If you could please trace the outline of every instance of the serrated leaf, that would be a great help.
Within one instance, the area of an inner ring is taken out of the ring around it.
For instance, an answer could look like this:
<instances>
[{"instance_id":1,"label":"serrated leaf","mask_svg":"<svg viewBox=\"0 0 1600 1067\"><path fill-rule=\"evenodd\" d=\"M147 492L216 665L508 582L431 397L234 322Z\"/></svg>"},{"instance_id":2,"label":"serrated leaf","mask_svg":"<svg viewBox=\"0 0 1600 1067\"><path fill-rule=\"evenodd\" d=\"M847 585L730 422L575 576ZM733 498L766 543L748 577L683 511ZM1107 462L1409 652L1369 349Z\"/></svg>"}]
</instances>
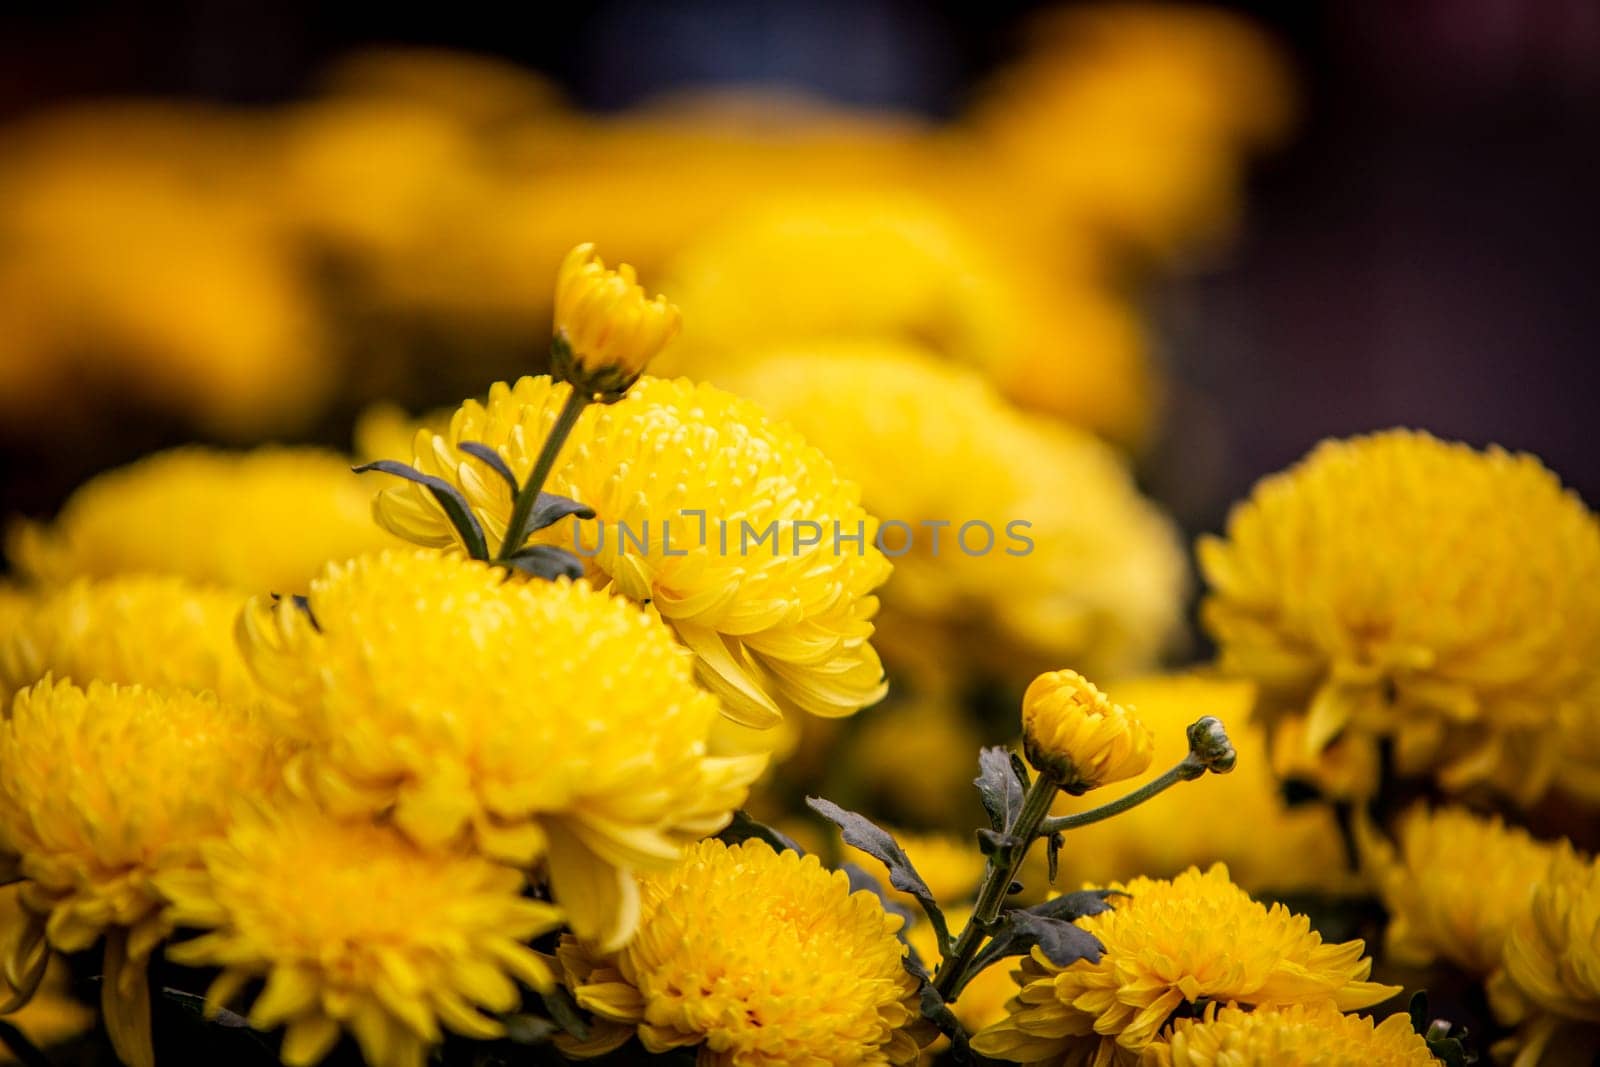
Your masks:
<instances>
[{"instance_id":1,"label":"serrated leaf","mask_svg":"<svg viewBox=\"0 0 1600 1067\"><path fill-rule=\"evenodd\" d=\"M974 781L993 829L1002 833L1011 827L1022 810L1025 789L1018 782L1010 763L1011 755L1005 748L996 746L982 749L979 755L980 774Z\"/></svg>"},{"instance_id":2,"label":"serrated leaf","mask_svg":"<svg viewBox=\"0 0 1600 1067\"><path fill-rule=\"evenodd\" d=\"M889 833L860 814L849 811L821 797L807 797L806 802L811 809L837 825L845 842L879 860L886 867L892 887L915 897L933 925L943 955L949 943L949 934L946 920L931 891L904 851Z\"/></svg>"},{"instance_id":3,"label":"serrated leaf","mask_svg":"<svg viewBox=\"0 0 1600 1067\"><path fill-rule=\"evenodd\" d=\"M1065 967L1080 959L1098 962L1103 952L1103 946L1094 936L1067 921L1037 914L1030 909L1008 911L1002 915L993 930L989 941L975 959L968 973L974 975L1001 959L1026 954L1037 945L1054 965Z\"/></svg>"},{"instance_id":4,"label":"serrated leaf","mask_svg":"<svg viewBox=\"0 0 1600 1067\"><path fill-rule=\"evenodd\" d=\"M557 494L540 492L531 511L528 522L528 532L532 532L546 528L567 517L575 515L581 519L593 519L596 513L590 507L570 498Z\"/></svg>"},{"instance_id":5,"label":"serrated leaf","mask_svg":"<svg viewBox=\"0 0 1600 1067\"><path fill-rule=\"evenodd\" d=\"M1110 896L1127 895L1115 890L1092 889L1068 893L1025 909L1029 913L1036 916L1055 920L1068 921L1099 914L1112 909L1107 901Z\"/></svg>"},{"instance_id":6,"label":"serrated leaf","mask_svg":"<svg viewBox=\"0 0 1600 1067\"><path fill-rule=\"evenodd\" d=\"M527 574L548 580L564 577L573 580L583 577L585 568L581 560L568 550L550 545L534 545L522 549L505 558L501 562Z\"/></svg>"},{"instance_id":7,"label":"serrated leaf","mask_svg":"<svg viewBox=\"0 0 1600 1067\"><path fill-rule=\"evenodd\" d=\"M787 835L754 819L744 809L735 811L728 825L716 835L716 839L730 845L753 839L765 842L776 852L791 851L803 856L806 852L800 845Z\"/></svg>"},{"instance_id":8,"label":"serrated leaf","mask_svg":"<svg viewBox=\"0 0 1600 1067\"><path fill-rule=\"evenodd\" d=\"M459 489L443 479L425 474L406 464L391 460L380 460L351 468L357 473L376 471L399 477L423 486L432 494L446 514L472 559L488 561L487 542L481 526L466 499Z\"/></svg>"},{"instance_id":9,"label":"serrated leaf","mask_svg":"<svg viewBox=\"0 0 1600 1067\"><path fill-rule=\"evenodd\" d=\"M458 444L461 450L485 463L506 483L514 501L521 487L515 475L496 450L481 442L468 441Z\"/></svg>"}]
</instances>

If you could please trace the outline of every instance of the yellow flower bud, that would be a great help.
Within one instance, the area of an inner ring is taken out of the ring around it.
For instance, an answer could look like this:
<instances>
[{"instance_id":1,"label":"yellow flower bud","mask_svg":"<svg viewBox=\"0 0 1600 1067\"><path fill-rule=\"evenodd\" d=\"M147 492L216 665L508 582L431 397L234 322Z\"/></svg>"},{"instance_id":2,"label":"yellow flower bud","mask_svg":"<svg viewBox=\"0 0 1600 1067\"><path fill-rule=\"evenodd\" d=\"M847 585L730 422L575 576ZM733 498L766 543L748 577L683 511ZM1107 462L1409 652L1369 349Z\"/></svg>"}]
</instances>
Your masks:
<instances>
[{"instance_id":1,"label":"yellow flower bud","mask_svg":"<svg viewBox=\"0 0 1600 1067\"><path fill-rule=\"evenodd\" d=\"M1153 756L1153 735L1131 710L1114 703L1092 683L1073 670L1060 670L1039 675L1029 686L1023 698L1022 718L1026 756L1036 769L1057 779L1064 791L1076 794L1140 774L1149 767Z\"/></svg>"},{"instance_id":2,"label":"yellow flower bud","mask_svg":"<svg viewBox=\"0 0 1600 1067\"><path fill-rule=\"evenodd\" d=\"M681 321L679 309L659 295L651 300L637 283L634 268L626 263L611 271L595 254L593 243L577 245L564 259L556 283L552 375L611 402L621 397L639 376L652 358L678 333Z\"/></svg>"}]
</instances>

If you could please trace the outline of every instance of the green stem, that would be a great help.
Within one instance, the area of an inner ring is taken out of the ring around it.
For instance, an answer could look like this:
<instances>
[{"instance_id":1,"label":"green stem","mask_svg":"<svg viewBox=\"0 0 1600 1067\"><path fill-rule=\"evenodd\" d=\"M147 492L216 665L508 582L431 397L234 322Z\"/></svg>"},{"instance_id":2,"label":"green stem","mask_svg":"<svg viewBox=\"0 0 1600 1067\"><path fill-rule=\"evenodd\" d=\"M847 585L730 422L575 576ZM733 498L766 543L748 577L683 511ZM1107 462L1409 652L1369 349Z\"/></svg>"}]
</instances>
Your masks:
<instances>
[{"instance_id":1,"label":"green stem","mask_svg":"<svg viewBox=\"0 0 1600 1067\"><path fill-rule=\"evenodd\" d=\"M1101 806L1080 813L1044 820L1037 831L1044 836L1064 832L1111 818L1145 802L1179 782L1192 780L1204 774L1206 768L1195 756L1190 755L1161 775L1125 796Z\"/></svg>"},{"instance_id":2,"label":"green stem","mask_svg":"<svg viewBox=\"0 0 1600 1067\"><path fill-rule=\"evenodd\" d=\"M560 450L591 398L574 386L545 440L532 471L515 498L512 512L499 552L499 559L504 560L521 547L531 532L526 528L535 505Z\"/></svg>"},{"instance_id":3,"label":"green stem","mask_svg":"<svg viewBox=\"0 0 1600 1067\"><path fill-rule=\"evenodd\" d=\"M1030 786L1017 820L1006 832L1018 842L1006 852L1010 861L1002 866L991 857L971 917L959 936L950 955L938 969L933 988L948 1002L954 999L965 985L965 975L989 929L997 918L1009 889L1054 799L1059 785L1050 775L1040 774Z\"/></svg>"}]
</instances>

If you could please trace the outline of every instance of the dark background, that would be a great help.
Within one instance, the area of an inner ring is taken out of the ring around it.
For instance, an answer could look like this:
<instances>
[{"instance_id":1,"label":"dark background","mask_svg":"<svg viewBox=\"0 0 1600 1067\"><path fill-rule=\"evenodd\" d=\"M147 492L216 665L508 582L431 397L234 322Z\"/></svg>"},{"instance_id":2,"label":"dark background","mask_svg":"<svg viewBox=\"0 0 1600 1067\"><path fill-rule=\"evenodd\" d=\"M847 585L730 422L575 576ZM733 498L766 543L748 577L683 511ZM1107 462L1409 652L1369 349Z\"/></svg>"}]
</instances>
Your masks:
<instances>
[{"instance_id":1,"label":"dark background","mask_svg":"<svg viewBox=\"0 0 1600 1067\"><path fill-rule=\"evenodd\" d=\"M1151 296L1175 390L1165 440L1146 464L1149 483L1191 529L1213 528L1254 479L1293 460L1320 437L1407 423L1466 440L1535 451L1592 505L1600 502L1600 450L1590 444L1588 410L1600 396L1593 362L1600 336L1600 290L1592 264L1600 223L1600 3L1590 0L1328 0L1322 3L1230 4L1281 38L1301 76L1305 112L1295 143L1254 171L1246 231L1224 259L1195 265ZM242 104L275 103L304 93L326 61L357 45L392 42L454 46L508 57L552 76L585 106L613 110L666 90L710 81L782 83L850 103L954 114L978 79L1014 52L1030 3L914 3L877 0L648 2L536 5L379 6L233 2L12 8L0 15L0 120L62 100L125 94L196 96Z\"/></svg>"}]
</instances>

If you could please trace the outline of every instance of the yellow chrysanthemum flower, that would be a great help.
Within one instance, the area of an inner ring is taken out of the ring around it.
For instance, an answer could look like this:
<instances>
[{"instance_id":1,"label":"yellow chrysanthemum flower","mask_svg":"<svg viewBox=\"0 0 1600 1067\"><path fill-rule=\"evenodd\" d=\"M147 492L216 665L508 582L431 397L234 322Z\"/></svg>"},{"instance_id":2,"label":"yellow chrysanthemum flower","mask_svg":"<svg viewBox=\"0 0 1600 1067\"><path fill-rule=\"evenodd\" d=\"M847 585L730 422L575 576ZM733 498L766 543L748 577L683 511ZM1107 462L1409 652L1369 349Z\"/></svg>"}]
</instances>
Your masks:
<instances>
[{"instance_id":1,"label":"yellow chrysanthemum flower","mask_svg":"<svg viewBox=\"0 0 1600 1067\"><path fill-rule=\"evenodd\" d=\"M1257 681L1263 689L1260 710L1270 728L1303 719L1305 753L1316 754L1338 737L1393 738L1397 769L1405 775L1433 774L1449 789L1485 780L1524 802L1539 797L1551 780L1560 755L1563 722L1595 716L1600 670L1600 521L1534 457L1443 442L1425 434L1399 430L1322 444L1297 466L1263 481L1230 516L1227 537L1202 539L1199 559L1212 587L1202 617L1219 644L1222 669Z\"/></svg>"},{"instance_id":2,"label":"yellow chrysanthemum flower","mask_svg":"<svg viewBox=\"0 0 1600 1067\"><path fill-rule=\"evenodd\" d=\"M1137 490L1125 463L1107 446L1084 433L1019 413L976 374L944 362L911 343L867 341L788 348L726 379L729 388L755 399L794 425L862 489L863 504L886 521L884 540L896 570L884 589L879 642L886 658L928 686L975 669L1024 683L1035 673L1069 661L1092 673L1113 676L1149 669L1179 631L1188 574L1173 524Z\"/></svg>"},{"instance_id":3,"label":"yellow chrysanthemum flower","mask_svg":"<svg viewBox=\"0 0 1600 1067\"><path fill-rule=\"evenodd\" d=\"M1392 1014L1376 1025L1372 1017L1343 1014L1333 1003L1325 1001L1313 1005L1297 1004L1274 1010L1247 1011L1231 1005L1220 1008L1210 1005L1203 1019L1183 1019L1175 1021L1169 1044L1158 1044L1147 1050L1144 1067L1434 1067L1439 1062L1430 1051L1425 1037L1415 1032L1406 1013Z\"/></svg>"},{"instance_id":4,"label":"yellow chrysanthemum flower","mask_svg":"<svg viewBox=\"0 0 1600 1067\"><path fill-rule=\"evenodd\" d=\"M201 844L221 831L235 798L268 794L281 775L281 746L253 714L204 694L92 683L85 688L49 678L17 694L9 717L0 726L0 858L23 879L20 899L32 918L3 961L7 979L19 992L28 993L44 971L49 949L80 952L106 936L104 1007L108 1028L123 1060L132 1067L150 1065L146 970L147 957L171 928L152 883L157 874L195 864Z\"/></svg>"},{"instance_id":5,"label":"yellow chrysanthemum flower","mask_svg":"<svg viewBox=\"0 0 1600 1067\"><path fill-rule=\"evenodd\" d=\"M1577 1033L1583 1033L1585 1048L1600 1050L1600 948L1595 935L1600 929L1600 862L1564 849L1558 853L1532 891L1531 904L1512 929L1505 943L1503 975L1490 987L1491 1003L1502 1022L1522 1024L1507 1046L1517 1051L1513 1067L1531 1067L1542 1062L1546 1051L1561 1048L1564 1042L1578 1046Z\"/></svg>"},{"instance_id":6,"label":"yellow chrysanthemum flower","mask_svg":"<svg viewBox=\"0 0 1600 1067\"><path fill-rule=\"evenodd\" d=\"M650 300L638 284L633 266L622 264L615 270L607 269L595 253L593 243L576 245L566 256L559 271L555 291L552 366L554 377L584 390L613 400L627 390L658 352L676 335L682 322L678 308L660 296Z\"/></svg>"},{"instance_id":7,"label":"yellow chrysanthemum flower","mask_svg":"<svg viewBox=\"0 0 1600 1067\"><path fill-rule=\"evenodd\" d=\"M1021 713L1025 754L1036 769L1054 776L1066 793L1078 794L1143 773L1151 763L1154 747L1153 734L1132 709L1113 702L1091 682L1073 670L1060 670L1038 675L1024 693Z\"/></svg>"},{"instance_id":8,"label":"yellow chrysanthemum flower","mask_svg":"<svg viewBox=\"0 0 1600 1067\"><path fill-rule=\"evenodd\" d=\"M1134 707L1155 738L1152 766L1162 772L1188 755L1187 726L1205 715L1224 721L1237 755L1235 770L1225 775L1213 774L1167 791L1113 819L1074 829L1061 856L1062 875L1057 884L1105 884L1138 876L1171 877L1190 867L1225 862L1234 881L1247 891L1316 889L1327 892L1347 876L1335 815L1327 805L1287 805L1271 769L1264 731L1247 721L1255 690L1249 683L1189 674L1131 679L1116 684L1117 699ZM1101 800L1061 796L1054 808L1057 816L1089 809Z\"/></svg>"},{"instance_id":9,"label":"yellow chrysanthemum flower","mask_svg":"<svg viewBox=\"0 0 1600 1067\"><path fill-rule=\"evenodd\" d=\"M552 988L555 979L543 959L524 942L561 924L556 907L522 896L523 876L469 852L422 849L393 828L362 821L341 821L305 804L246 812L203 850L203 868L159 875L157 887L172 902L166 919L177 926L208 931L198 938L169 947L168 956L180 963L224 968L206 995L209 1008L220 1009L255 977L267 980L247 1019L258 1030L286 1027L281 1059L291 1067L306 1067L324 1058L345 1026L354 1034L370 1067L420 1067L445 1028L478 1040L494 1040L505 1031L488 1013L512 1012L521 1000L514 978L542 991Z\"/></svg>"},{"instance_id":10,"label":"yellow chrysanthemum flower","mask_svg":"<svg viewBox=\"0 0 1600 1067\"><path fill-rule=\"evenodd\" d=\"M917 1058L918 1042L909 1029L919 1018L915 980L903 969L905 947L895 934L901 924L869 891L851 893L845 874L826 870L814 856L780 853L755 840L731 847L710 839L691 848L675 869L646 879L640 936L614 957L596 958L568 937L558 951L578 1004L597 1016L597 1031L587 1045L567 1047L572 1054L591 1055L617 1047L634 1033L651 1053L701 1045L699 1062L706 1067L753 1067L822 1062L839 1065L909 1064Z\"/></svg>"},{"instance_id":11,"label":"yellow chrysanthemum flower","mask_svg":"<svg viewBox=\"0 0 1600 1067\"><path fill-rule=\"evenodd\" d=\"M158 454L90 480L73 495L52 525L21 523L12 530L6 550L18 570L37 581L56 584L78 576L100 578L138 573L175 575L199 582L258 592L298 593L323 564L394 544L393 539L370 521L370 491L340 455L313 449L266 448L246 453L230 453L191 447Z\"/></svg>"},{"instance_id":12,"label":"yellow chrysanthemum flower","mask_svg":"<svg viewBox=\"0 0 1600 1067\"><path fill-rule=\"evenodd\" d=\"M1398 823L1398 850L1365 822L1357 823L1363 858L1391 918L1385 934L1388 959L1423 967L1442 957L1477 977L1487 977L1500 968L1505 942L1512 926L1528 911L1534 888L1564 845L1537 841L1523 829L1506 826L1499 817L1482 817L1460 809L1429 810L1421 806L1409 810Z\"/></svg>"},{"instance_id":13,"label":"yellow chrysanthemum flower","mask_svg":"<svg viewBox=\"0 0 1600 1067\"><path fill-rule=\"evenodd\" d=\"M619 944L637 924L638 894L632 871L670 866L685 843L722 828L764 763L762 757L708 758L705 739L719 709L713 697L695 685L691 659L659 622L626 600L595 591L582 582L507 582L503 571L474 561L427 551L385 553L330 567L310 585L309 612L289 603L257 601L240 620L244 652L262 685L286 704L284 729L307 745L290 764L291 780L334 811L350 814L392 811L396 825L421 844L442 846L470 833L488 855L522 866L543 865L574 929L590 939Z\"/></svg>"},{"instance_id":14,"label":"yellow chrysanthemum flower","mask_svg":"<svg viewBox=\"0 0 1600 1067\"><path fill-rule=\"evenodd\" d=\"M973 900L983 877L987 861L969 836L934 833L910 833L896 830L892 833L938 902L957 905ZM841 847L842 858L866 870L879 880L888 895L913 909L918 908L916 898L889 885L881 861L847 844Z\"/></svg>"},{"instance_id":15,"label":"yellow chrysanthemum flower","mask_svg":"<svg viewBox=\"0 0 1600 1067\"><path fill-rule=\"evenodd\" d=\"M1112 898L1113 910L1077 922L1100 940L1106 951L1097 964L1081 959L1062 969L1037 950L1024 960L1018 976L1022 987L1006 1019L974 1036L973 1047L982 1054L1024 1063L1059 1062L1105 1067L1135 1065L1144 1049L1156 1040L1175 1008L1200 1001L1233 1002L1258 1008L1329 1000L1345 1011L1367 1007L1399 992L1399 988L1365 981L1372 967L1360 940L1326 945L1305 919L1279 904L1263 907L1230 881L1226 867L1218 863L1203 873L1194 867L1170 881L1139 878L1115 887L1128 895Z\"/></svg>"},{"instance_id":16,"label":"yellow chrysanthemum flower","mask_svg":"<svg viewBox=\"0 0 1600 1067\"><path fill-rule=\"evenodd\" d=\"M91 681L213 691L225 700L250 701L257 691L234 640L234 623L246 597L236 592L198 585L173 577L133 575L102 580L79 579L64 586L44 589L28 598L9 637L0 633L0 684L5 696L50 674L84 684Z\"/></svg>"},{"instance_id":17,"label":"yellow chrysanthemum flower","mask_svg":"<svg viewBox=\"0 0 1600 1067\"><path fill-rule=\"evenodd\" d=\"M886 580L891 566L872 544L877 524L859 506L856 486L839 478L828 460L787 425L769 419L761 408L710 386L644 377L618 403L585 410L544 488L585 503L597 513L595 523L561 522L534 539L575 549L585 557L591 577L633 600L650 603L697 656L700 679L722 698L729 717L749 725L772 726L787 706L826 716L850 715L885 694L882 666L870 642L878 600L871 593ZM445 434L418 432L413 464L460 487L497 550L513 506L508 485L458 446L477 441L497 450L518 478L526 478L569 390L542 377L492 387L486 405L469 400L458 410ZM389 530L416 543L441 547L455 544L455 531L429 492L410 482L379 494L376 515Z\"/></svg>"}]
</instances>

